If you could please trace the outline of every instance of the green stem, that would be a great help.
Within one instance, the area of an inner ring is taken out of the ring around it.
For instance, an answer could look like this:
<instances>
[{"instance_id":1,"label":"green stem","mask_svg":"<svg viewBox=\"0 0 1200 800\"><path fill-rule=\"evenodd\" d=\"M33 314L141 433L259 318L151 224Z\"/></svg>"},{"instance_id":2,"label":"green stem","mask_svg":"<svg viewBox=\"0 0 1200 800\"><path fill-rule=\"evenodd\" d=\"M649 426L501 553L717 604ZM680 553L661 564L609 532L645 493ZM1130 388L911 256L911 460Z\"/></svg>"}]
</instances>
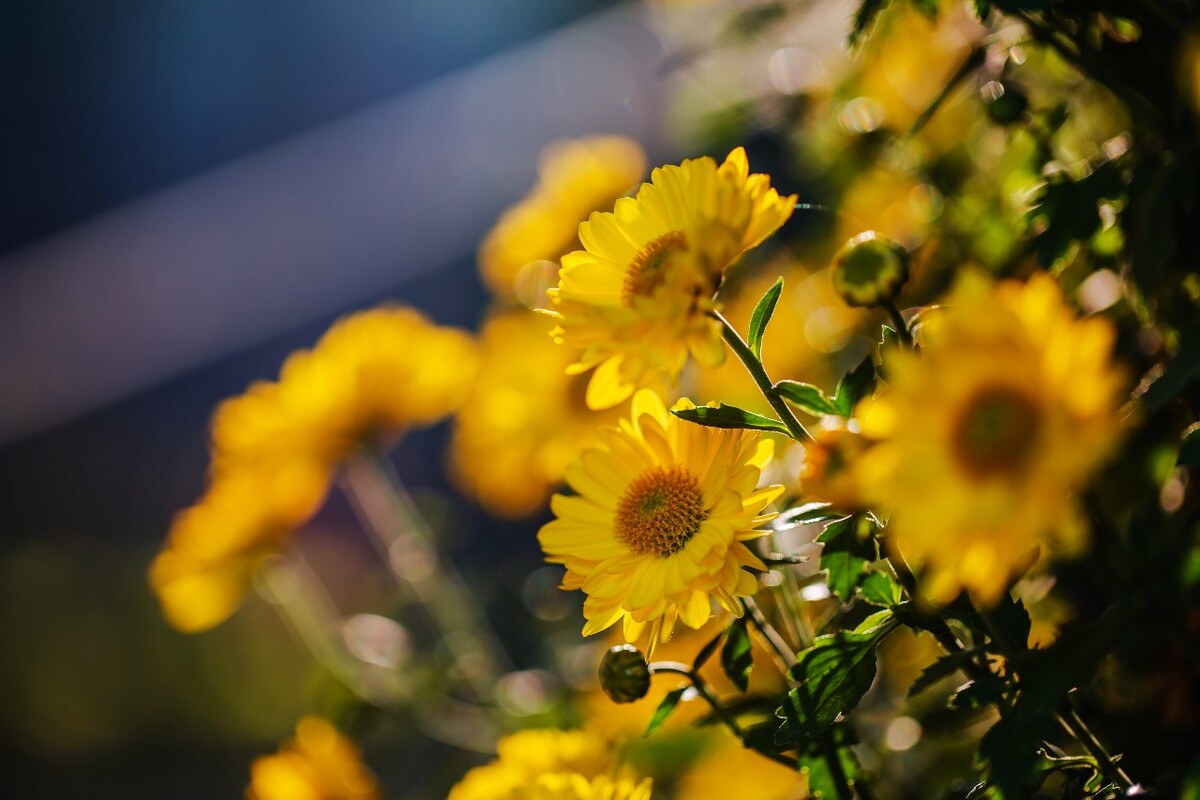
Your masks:
<instances>
[{"instance_id":1,"label":"green stem","mask_svg":"<svg viewBox=\"0 0 1200 800\"><path fill-rule=\"evenodd\" d=\"M687 678L697 693L711 708L717 719L746 747L773 761L794 770L797 766L795 761L781 754L758 748L748 741L746 732L699 674L684 664L676 662L653 662L648 665L651 674L667 673L678 674Z\"/></svg>"},{"instance_id":2,"label":"green stem","mask_svg":"<svg viewBox=\"0 0 1200 800\"><path fill-rule=\"evenodd\" d=\"M896 332L899 339L906 345L911 348L914 344L913 336L908 326L899 310L893 301L889 300L882 306L888 315Z\"/></svg>"},{"instance_id":3,"label":"green stem","mask_svg":"<svg viewBox=\"0 0 1200 800\"><path fill-rule=\"evenodd\" d=\"M746 597L741 600L745 612L756 629L771 646L778 658L787 668L786 672L790 678L791 669L797 665L797 658L780 634L766 619L761 610L752 598ZM837 747L827 730L818 739L822 756L837 786L839 800L853 800L853 792L838 755Z\"/></svg>"},{"instance_id":4,"label":"green stem","mask_svg":"<svg viewBox=\"0 0 1200 800\"><path fill-rule=\"evenodd\" d=\"M440 633L477 700L485 703L490 699L500 673L508 668L508 658L495 636L477 611L478 607L466 583L451 564L440 558L433 536L415 504L382 455L371 451L348 461L344 471L344 484L355 512L399 584L419 602Z\"/></svg>"},{"instance_id":5,"label":"green stem","mask_svg":"<svg viewBox=\"0 0 1200 800\"><path fill-rule=\"evenodd\" d=\"M791 409L775 389L761 361L729 321L716 310L710 312L711 316L720 323L724 340L730 348L747 369L760 391L779 416L792 438L799 442L806 443L815 441L799 421Z\"/></svg>"}]
</instances>

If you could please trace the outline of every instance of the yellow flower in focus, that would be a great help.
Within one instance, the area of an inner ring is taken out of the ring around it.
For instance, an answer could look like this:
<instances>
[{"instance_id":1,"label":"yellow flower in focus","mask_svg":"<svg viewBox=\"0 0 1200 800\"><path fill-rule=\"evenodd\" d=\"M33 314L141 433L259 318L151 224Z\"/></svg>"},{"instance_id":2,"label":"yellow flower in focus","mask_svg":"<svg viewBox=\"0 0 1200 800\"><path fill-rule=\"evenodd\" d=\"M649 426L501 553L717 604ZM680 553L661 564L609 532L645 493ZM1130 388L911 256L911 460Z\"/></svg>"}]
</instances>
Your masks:
<instances>
[{"instance_id":1,"label":"yellow flower in focus","mask_svg":"<svg viewBox=\"0 0 1200 800\"><path fill-rule=\"evenodd\" d=\"M530 729L509 735L497 742L497 760L471 770L450 791L448 800L507 800L522 797L521 790L528 788L538 777L564 773L577 775L586 780L608 773L613 765L613 759L607 743L594 733L578 730Z\"/></svg>"},{"instance_id":2,"label":"yellow flower in focus","mask_svg":"<svg viewBox=\"0 0 1200 800\"><path fill-rule=\"evenodd\" d=\"M362 762L358 749L325 720L310 715L298 722L295 738L285 743L276 754L256 759L251 767L251 782L246 791L247 800L377 800L382 794L371 772Z\"/></svg>"},{"instance_id":3,"label":"yellow flower in focus","mask_svg":"<svg viewBox=\"0 0 1200 800\"><path fill-rule=\"evenodd\" d=\"M172 626L191 632L205 630L227 619L240 603L261 560L282 547L295 529L303 524L320 508L336 466L373 438L395 436L414 426L431 424L456 409L465 399L478 365L477 347L467 333L437 326L413 309L382 307L351 315L334 324L312 350L295 352L284 362L278 382L257 382L242 395L222 402L213 416L210 488L202 500L176 517L165 548L151 566L150 581Z\"/></svg>"},{"instance_id":4,"label":"yellow flower in focus","mask_svg":"<svg viewBox=\"0 0 1200 800\"><path fill-rule=\"evenodd\" d=\"M586 593L584 635L596 634L623 619L625 640L635 642L650 624L649 652L669 639L678 618L693 629L705 625L711 614L711 598L740 617L738 597L751 595L757 590L757 578L747 569L765 571L766 567L744 543L767 534L755 528L774 517L761 513L784 487L757 488L761 472L772 456L772 443L750 431L715 429L683 422L669 413L656 393L645 389L634 396L631 419L600 432L601 447L586 451L567 470L565 477L577 496L554 495L551 506L557 518L543 526L537 535L548 561L566 566L563 589L581 589Z\"/></svg>"},{"instance_id":5,"label":"yellow flower in focus","mask_svg":"<svg viewBox=\"0 0 1200 800\"><path fill-rule=\"evenodd\" d=\"M544 508L553 489L561 483L564 468L582 450L597 444L597 427L617 422L618 411L597 412L589 410L584 401L585 377L565 374L571 355L547 336L552 323L545 316L518 308L491 316L480 331L484 365L466 407L470 412L457 416L450 452L451 471L461 489L478 499L490 513L509 518L527 516Z\"/></svg>"},{"instance_id":6,"label":"yellow flower in focus","mask_svg":"<svg viewBox=\"0 0 1200 800\"><path fill-rule=\"evenodd\" d=\"M559 324L553 332L557 342L583 350L572 370L576 374L595 367L585 398L591 408L608 408L626 399L639 387L660 386L674 381L691 353L703 366L715 366L725 359L719 326L708 315L724 270L744 252L758 245L790 217L796 197L780 197L765 174L750 175L744 150L738 147L719 166L709 157L657 168L635 197L618 199L613 213L594 213L578 230L584 249L563 256L558 287L550 292Z\"/></svg>"},{"instance_id":7,"label":"yellow flower in focus","mask_svg":"<svg viewBox=\"0 0 1200 800\"><path fill-rule=\"evenodd\" d=\"M609 208L643 178L647 166L645 154L635 141L622 136L602 136L553 142L542 151L539 181L527 196L503 215L481 244L479 262L482 275L489 288L500 297L510 299L515 295L514 286L525 265L540 261L554 261L579 246L577 232L579 225L591 212Z\"/></svg>"},{"instance_id":8,"label":"yellow flower in focus","mask_svg":"<svg viewBox=\"0 0 1200 800\"><path fill-rule=\"evenodd\" d=\"M863 435L881 440L858 459L859 472L867 499L891 511L887 541L924 572L922 584L931 600L945 604L965 588L980 603L991 606L1034 562L1043 546L1065 555L1077 552L1087 544L1087 526L1072 496L1115 448L1120 430L1117 412L1125 376L1110 360L1115 331L1105 318L1079 319L1065 303L1055 280L1041 273L1027 282L994 284L980 273L968 272L959 280L942 309L924 325L922 352L896 351L889 362L888 389L858 408Z\"/></svg>"},{"instance_id":9,"label":"yellow flower in focus","mask_svg":"<svg viewBox=\"0 0 1200 800\"><path fill-rule=\"evenodd\" d=\"M776 763L745 747L728 733L722 731L713 735L713 743L681 777L674 796L676 800L799 800L809 796L804 779L797 771Z\"/></svg>"}]
</instances>

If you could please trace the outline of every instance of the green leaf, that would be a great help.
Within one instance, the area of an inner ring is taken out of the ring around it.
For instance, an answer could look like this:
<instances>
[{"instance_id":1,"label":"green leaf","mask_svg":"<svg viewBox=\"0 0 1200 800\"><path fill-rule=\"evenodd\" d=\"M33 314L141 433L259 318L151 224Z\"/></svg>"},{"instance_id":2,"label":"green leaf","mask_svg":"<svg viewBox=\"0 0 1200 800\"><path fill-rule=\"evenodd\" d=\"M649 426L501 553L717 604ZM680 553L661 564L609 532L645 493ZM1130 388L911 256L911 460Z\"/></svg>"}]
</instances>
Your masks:
<instances>
[{"instance_id":1,"label":"green leaf","mask_svg":"<svg viewBox=\"0 0 1200 800\"><path fill-rule=\"evenodd\" d=\"M880 12L889 4L890 0L863 0L854 16L853 23L848 39L849 45L855 47L866 31L872 24Z\"/></svg>"},{"instance_id":2,"label":"green leaf","mask_svg":"<svg viewBox=\"0 0 1200 800\"><path fill-rule=\"evenodd\" d=\"M887 608L901 604L904 600L903 590L899 583L883 572L869 572L860 585L859 590L864 600L871 604Z\"/></svg>"},{"instance_id":3,"label":"green leaf","mask_svg":"<svg viewBox=\"0 0 1200 800\"><path fill-rule=\"evenodd\" d=\"M877 550L870 526L863 518L851 516L830 523L816 539L823 547L820 557L820 565L828 574L827 581L831 591L835 593L845 602L849 602L854 596L856 588L865 576L865 565L877 559ZM863 535L865 525L868 534Z\"/></svg>"},{"instance_id":4,"label":"green leaf","mask_svg":"<svg viewBox=\"0 0 1200 800\"><path fill-rule=\"evenodd\" d=\"M754 356L761 360L762 340L767 326L772 316L782 291L784 282L781 276L762 297L758 302L753 310L750 322L747 342Z\"/></svg>"},{"instance_id":5,"label":"green leaf","mask_svg":"<svg viewBox=\"0 0 1200 800\"><path fill-rule=\"evenodd\" d=\"M1030 245L1039 262L1049 268L1066 255L1076 242L1088 240L1102 225L1099 209L1102 199L1115 200L1125 191L1124 181L1116 162L1108 161L1099 165L1088 175L1078 180L1057 177L1046 184L1035 206L1025 217L1030 230L1037 231L1030 240Z\"/></svg>"},{"instance_id":6,"label":"green leaf","mask_svg":"<svg viewBox=\"0 0 1200 800\"><path fill-rule=\"evenodd\" d=\"M842 518L844 514L832 510L831 504L822 502L810 502L785 511L772 521L772 525L777 531L802 524L808 524Z\"/></svg>"},{"instance_id":7,"label":"green leaf","mask_svg":"<svg viewBox=\"0 0 1200 800\"><path fill-rule=\"evenodd\" d=\"M1005 594L998 605L989 615L999 634L1005 638L1007 642L1020 650L1025 650L1028 646L1028 641L1031 630L1031 620L1022 600L1014 601L1010 594Z\"/></svg>"},{"instance_id":8,"label":"green leaf","mask_svg":"<svg viewBox=\"0 0 1200 800\"><path fill-rule=\"evenodd\" d=\"M699 670L707 661L720 643L725 635L725 630L721 630L704 645L698 653L693 662L693 670Z\"/></svg>"},{"instance_id":9,"label":"green leaf","mask_svg":"<svg viewBox=\"0 0 1200 800\"><path fill-rule=\"evenodd\" d=\"M790 435L786 427L780 422L771 418L721 403L716 408L704 406L688 409L674 409L671 413L682 419L709 427L729 429L754 429Z\"/></svg>"},{"instance_id":10,"label":"green leaf","mask_svg":"<svg viewBox=\"0 0 1200 800\"><path fill-rule=\"evenodd\" d=\"M721 662L724 672L741 692L746 692L748 688L749 677L753 664L751 640L747 631L747 620L745 616L735 620L729 629L721 655Z\"/></svg>"},{"instance_id":11,"label":"green leaf","mask_svg":"<svg viewBox=\"0 0 1200 800\"><path fill-rule=\"evenodd\" d=\"M671 691L665 696L656 709L643 736L648 737L663 724L674 710L683 696L691 687L686 685Z\"/></svg>"},{"instance_id":12,"label":"green leaf","mask_svg":"<svg viewBox=\"0 0 1200 800\"><path fill-rule=\"evenodd\" d=\"M1157 378L1141 396L1140 402L1147 411L1157 411L1163 407L1191 383L1200 377L1200 326L1190 325L1180 331L1181 344L1177 353L1167 365L1161 376Z\"/></svg>"},{"instance_id":13,"label":"green leaf","mask_svg":"<svg viewBox=\"0 0 1200 800\"><path fill-rule=\"evenodd\" d=\"M839 382L832 402L838 415L845 417L850 417L857 402L872 391L875 383L875 368L872 357L868 355L854 369L847 373Z\"/></svg>"},{"instance_id":14,"label":"green leaf","mask_svg":"<svg viewBox=\"0 0 1200 800\"><path fill-rule=\"evenodd\" d=\"M908 697L911 697L923 691L939 681L950 676L961 669L974 658L979 651L975 647L946 654L924 669L918 676L909 689Z\"/></svg>"},{"instance_id":15,"label":"green leaf","mask_svg":"<svg viewBox=\"0 0 1200 800\"><path fill-rule=\"evenodd\" d=\"M781 397L814 416L833 415L838 414L838 409L822 390L813 385L791 380L781 380L774 385L774 389L778 392Z\"/></svg>"},{"instance_id":16,"label":"green leaf","mask_svg":"<svg viewBox=\"0 0 1200 800\"><path fill-rule=\"evenodd\" d=\"M776 732L776 743L781 746L795 746L806 738L815 738L824 733L840 715L847 714L855 708L874 680L877 668L875 647L896 625L891 622L863 632L841 631L833 634L817 637L809 648L801 652L789 674L799 685L790 691L784 703L775 713L784 721Z\"/></svg>"},{"instance_id":17,"label":"green leaf","mask_svg":"<svg viewBox=\"0 0 1200 800\"><path fill-rule=\"evenodd\" d=\"M825 757L821 742L814 740L806 740L799 753L798 759L800 772L805 775L810 796L816 798L836 798L840 796L839 786L840 782L839 777L834 773ZM858 741L849 727L840 725L833 728L829 737L842 773L848 784L853 785L861 776L861 766L851 746Z\"/></svg>"},{"instance_id":18,"label":"green leaf","mask_svg":"<svg viewBox=\"0 0 1200 800\"><path fill-rule=\"evenodd\" d=\"M1004 682L997 677L972 680L958 688L949 701L949 707L957 709L979 709L998 701L1002 697L1004 690Z\"/></svg>"},{"instance_id":19,"label":"green leaf","mask_svg":"<svg viewBox=\"0 0 1200 800\"><path fill-rule=\"evenodd\" d=\"M1177 467L1195 468L1200 466L1200 423L1192 426L1183 436L1176 462Z\"/></svg>"}]
</instances>

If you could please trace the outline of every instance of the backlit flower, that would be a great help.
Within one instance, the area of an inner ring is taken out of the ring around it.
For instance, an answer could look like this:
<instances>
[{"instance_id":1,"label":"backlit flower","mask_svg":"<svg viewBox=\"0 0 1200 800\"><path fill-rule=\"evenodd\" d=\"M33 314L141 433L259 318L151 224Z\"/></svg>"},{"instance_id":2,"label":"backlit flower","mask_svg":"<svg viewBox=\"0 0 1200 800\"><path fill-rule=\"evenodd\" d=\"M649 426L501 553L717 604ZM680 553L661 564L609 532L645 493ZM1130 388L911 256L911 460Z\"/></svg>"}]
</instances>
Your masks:
<instances>
[{"instance_id":1,"label":"backlit flower","mask_svg":"<svg viewBox=\"0 0 1200 800\"><path fill-rule=\"evenodd\" d=\"M738 148L719 166L709 157L657 168L635 197L618 199L613 213L594 213L578 230L583 249L564 255L557 288L550 291L559 323L554 332L556 341L583 350L571 371L581 373L595 367L587 391L587 404L595 409L613 406L630 396L638 386L662 386L674 381L690 353L704 366L718 365L725 358L718 325L707 315L725 269L746 251L756 246L789 219L796 197L780 197L763 174L750 175L744 150Z\"/></svg>"},{"instance_id":2,"label":"backlit flower","mask_svg":"<svg viewBox=\"0 0 1200 800\"><path fill-rule=\"evenodd\" d=\"M512 734L497 742L497 760L483 766L472 769L451 790L447 800L513 800L526 797L522 792L528 790L541 776L574 775L588 783L592 779L609 773L615 762L607 742L595 734L587 731L566 731L550 729L531 729Z\"/></svg>"},{"instance_id":3,"label":"backlit flower","mask_svg":"<svg viewBox=\"0 0 1200 800\"><path fill-rule=\"evenodd\" d=\"M758 585L752 570L765 571L765 566L744 543L766 534L756 528L773 517L762 510L783 491L781 487L758 488L760 473L772 455L772 443L753 432L710 428L684 422L669 414L662 401L653 391L643 390L634 397L631 420L621 420L621 427L602 430L600 446L584 452L567 470L566 479L577 495L554 495L551 506L557 518L540 529L539 539L548 561L566 566L563 589L582 589L586 595L584 636L595 633L623 620L625 640L633 642L650 626L650 653L657 642L669 640L677 619L696 629L710 618L712 598L733 614L742 614L738 597L754 594Z\"/></svg>"},{"instance_id":4,"label":"backlit flower","mask_svg":"<svg viewBox=\"0 0 1200 800\"><path fill-rule=\"evenodd\" d=\"M964 588L982 604L992 605L1047 547L1062 554L1076 553L1087 544L1087 528L1073 496L1116 445L1120 430L1117 414L1124 374L1110 360L1115 331L1105 318L1078 319L1064 301L1055 281L1043 273L1024 284L1007 282L996 285L974 271L962 277L940 311L924 324L921 353L898 350L890 356L887 390L858 408L864 435L881 440L859 459L859 470L868 499L892 512L886 533L890 545L924 571L924 589L934 602L948 602Z\"/></svg>"},{"instance_id":5,"label":"backlit flower","mask_svg":"<svg viewBox=\"0 0 1200 800\"><path fill-rule=\"evenodd\" d=\"M489 512L504 517L524 517L544 508L553 490L561 483L564 469L584 448L596 445L598 426L616 423L618 411L593 412L584 403L585 377L565 374L571 355L547 336L552 323L544 316L521 308L492 315L481 329L483 365L475 388L465 406L468 411L457 416L450 451L452 474L461 489L477 499Z\"/></svg>"},{"instance_id":6,"label":"backlit flower","mask_svg":"<svg viewBox=\"0 0 1200 800\"><path fill-rule=\"evenodd\" d=\"M508 299L514 297L514 285L527 265L540 261L556 261L564 254L579 247L578 226L591 212L609 208L643 178L646 168L645 154L637 143L622 136L600 136L552 142L542 152L538 182L528 195L504 214L485 238L479 252L480 270L489 288L500 297Z\"/></svg>"},{"instance_id":7,"label":"backlit flower","mask_svg":"<svg viewBox=\"0 0 1200 800\"><path fill-rule=\"evenodd\" d=\"M354 314L334 324L311 350L297 351L285 361L278 381L254 383L244 394L221 403L213 417L210 487L201 501L175 517L164 549L151 566L150 581L171 624L184 631L200 631L221 623L238 607L262 559L278 550L320 507L338 463L375 440L392 438L415 426L428 425L450 413L464 401L478 365L474 340L460 330L438 327L413 309L382 307Z\"/></svg>"},{"instance_id":8,"label":"backlit flower","mask_svg":"<svg viewBox=\"0 0 1200 800\"><path fill-rule=\"evenodd\" d=\"M256 759L251 767L251 781L246 791L247 800L377 800L382 794L370 770L363 765L358 749L325 720L313 716L303 718L297 725L295 738L285 743L278 753Z\"/></svg>"}]
</instances>

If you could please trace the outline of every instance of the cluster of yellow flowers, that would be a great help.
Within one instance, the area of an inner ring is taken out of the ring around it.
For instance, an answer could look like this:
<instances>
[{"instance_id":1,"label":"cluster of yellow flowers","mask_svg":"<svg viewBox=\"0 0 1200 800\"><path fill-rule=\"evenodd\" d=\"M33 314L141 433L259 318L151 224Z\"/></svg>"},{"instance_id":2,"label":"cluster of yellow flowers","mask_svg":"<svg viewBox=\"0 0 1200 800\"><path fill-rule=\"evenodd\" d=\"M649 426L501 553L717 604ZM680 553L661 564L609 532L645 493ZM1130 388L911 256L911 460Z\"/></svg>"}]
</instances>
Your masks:
<instances>
[{"instance_id":1,"label":"cluster of yellow flowers","mask_svg":"<svg viewBox=\"0 0 1200 800\"><path fill-rule=\"evenodd\" d=\"M351 315L332 326L312 350L296 352L282 366L279 381L254 383L244 394L221 403L212 421L212 454L208 490L198 503L180 513L173 522L166 546L151 566L150 579L170 623L183 631L201 631L220 623L238 607L261 559L277 551L286 539L319 509L337 465L375 437L397 436L410 427L433 423L458 407L465 399L478 364L477 346L466 332L435 326L415 310L399 307L383 307Z\"/></svg>"},{"instance_id":2,"label":"cluster of yellow flowers","mask_svg":"<svg viewBox=\"0 0 1200 800\"><path fill-rule=\"evenodd\" d=\"M479 253L484 276L505 303L528 263L562 257L545 316L509 305L490 314L479 345L463 332L437 327L409 308L379 308L340 321L311 349L289 357L277 381L260 383L220 407L213 420L211 484L201 501L178 516L150 575L169 620L182 630L204 630L233 613L262 557L274 552L318 509L338 465L370 440L434 422L467 403L456 424L449 460L458 484L499 515L535 513L562 481L573 491L550 499L554 518L537 533L548 562L565 566L564 589L584 591L584 636L621 624L627 642L647 641L649 653L670 639L678 621L695 630L710 622L715 605L738 617L768 568L754 549L786 488L768 482L776 441L725 420L708 427L679 419L719 410L669 398L690 356L707 368L722 364L726 342L760 358L721 317L718 295L730 266L781 228L797 198L778 194L765 174L751 174L744 150L657 168L632 198L620 196L645 168L639 151L624 140L609 138L556 147L531 195L502 219ZM1118 444L1125 375L1112 361L1114 330L1104 318L1080 319L1049 275L998 283L979 270L966 270L941 305L924 313L915 344L902 340L881 349L883 383L845 418L831 413L801 442L806 455L792 496L885 517L886 554L915 568L924 598L944 605L965 591L982 606L994 605L1045 553L1077 554L1089 536L1076 496ZM500 741L497 761L467 773L449 800L649 800L651 784L616 766L610 742L592 732L526 731ZM319 786L312 797L375 798L377 790L352 749L326 722L307 718L282 753L255 763L250 798L289 797L287 785ZM792 773L773 796L788 797L798 783Z\"/></svg>"}]
</instances>

